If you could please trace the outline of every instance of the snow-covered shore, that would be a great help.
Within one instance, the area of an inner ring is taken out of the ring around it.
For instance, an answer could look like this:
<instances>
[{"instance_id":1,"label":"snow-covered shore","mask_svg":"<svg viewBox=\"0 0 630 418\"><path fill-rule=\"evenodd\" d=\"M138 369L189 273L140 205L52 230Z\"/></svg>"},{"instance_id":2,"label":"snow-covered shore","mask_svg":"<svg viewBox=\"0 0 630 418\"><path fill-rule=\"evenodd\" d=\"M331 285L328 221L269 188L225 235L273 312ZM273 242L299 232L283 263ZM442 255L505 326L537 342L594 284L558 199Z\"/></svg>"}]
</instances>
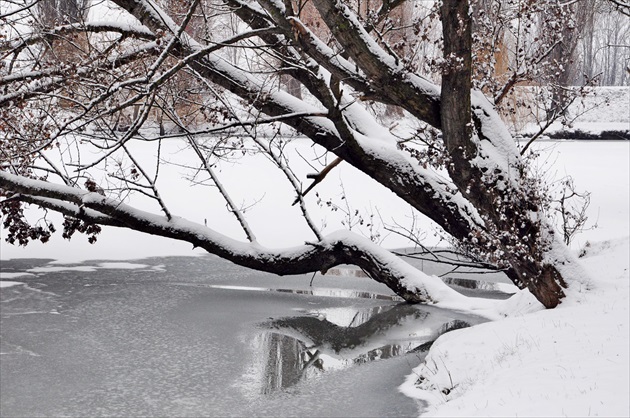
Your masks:
<instances>
[{"instance_id":1,"label":"snow-covered shore","mask_svg":"<svg viewBox=\"0 0 630 418\"><path fill-rule=\"evenodd\" d=\"M451 332L439 338L432 347L425 361L410 374L401 388L404 394L428 402L427 416L630 416L629 397L629 269L630 239L624 238L592 244L584 249L583 264L593 277L592 289L586 289L580 301L567 301L554 310L543 310L525 315L512 317Z\"/></svg>"}]
</instances>

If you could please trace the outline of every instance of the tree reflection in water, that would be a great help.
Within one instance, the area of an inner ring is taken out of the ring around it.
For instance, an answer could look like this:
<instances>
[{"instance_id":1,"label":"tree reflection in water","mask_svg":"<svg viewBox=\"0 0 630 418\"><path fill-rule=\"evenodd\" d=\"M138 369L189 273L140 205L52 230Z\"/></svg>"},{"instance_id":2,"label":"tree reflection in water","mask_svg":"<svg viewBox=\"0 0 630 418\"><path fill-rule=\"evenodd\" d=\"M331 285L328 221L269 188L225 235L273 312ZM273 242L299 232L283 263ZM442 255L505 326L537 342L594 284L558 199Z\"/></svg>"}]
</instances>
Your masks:
<instances>
[{"instance_id":1,"label":"tree reflection in water","mask_svg":"<svg viewBox=\"0 0 630 418\"><path fill-rule=\"evenodd\" d=\"M323 371L323 363L317 350L309 350L303 342L297 339L280 334L271 332L267 332L262 335L262 344L263 352L267 352L266 362L263 374L262 393L267 394L280 389L291 387L297 383L303 378L305 374L317 374L317 371Z\"/></svg>"},{"instance_id":2,"label":"tree reflection in water","mask_svg":"<svg viewBox=\"0 0 630 418\"><path fill-rule=\"evenodd\" d=\"M259 354L259 365L258 370L262 393L267 394L296 385L300 380L317 376L326 371L346 368L356 364L399 356L427 345L441 334L453 329L469 326L467 322L450 318L422 308L406 304L382 306L358 310L351 308L335 308L314 312L306 312L304 316L291 317L272 320L261 325L266 331L261 333L254 343Z\"/></svg>"}]
</instances>

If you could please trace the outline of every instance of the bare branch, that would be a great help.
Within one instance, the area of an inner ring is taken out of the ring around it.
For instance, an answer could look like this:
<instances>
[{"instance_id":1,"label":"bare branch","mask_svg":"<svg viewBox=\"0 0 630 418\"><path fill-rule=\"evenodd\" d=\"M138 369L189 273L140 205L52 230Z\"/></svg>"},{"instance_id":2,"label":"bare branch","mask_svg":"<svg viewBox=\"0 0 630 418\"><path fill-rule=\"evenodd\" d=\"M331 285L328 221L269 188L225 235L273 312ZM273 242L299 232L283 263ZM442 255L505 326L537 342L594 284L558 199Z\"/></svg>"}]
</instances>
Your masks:
<instances>
[{"instance_id":1,"label":"bare branch","mask_svg":"<svg viewBox=\"0 0 630 418\"><path fill-rule=\"evenodd\" d=\"M220 181L214 172L207 158L202 153L198 143L193 136L186 134L186 138L200 160L205 171L209 175L228 205L229 211L234 215L241 226L247 237L250 242L256 242L256 237L244 217L243 212L237 207Z\"/></svg>"},{"instance_id":2,"label":"bare branch","mask_svg":"<svg viewBox=\"0 0 630 418\"><path fill-rule=\"evenodd\" d=\"M296 204L300 201L300 197L303 197L312 189L325 178L328 173L341 162L344 161L338 157L325 167L323 170L316 174L310 174L306 177L314 180L309 187L301 193L299 195L293 203L292 205Z\"/></svg>"}]
</instances>

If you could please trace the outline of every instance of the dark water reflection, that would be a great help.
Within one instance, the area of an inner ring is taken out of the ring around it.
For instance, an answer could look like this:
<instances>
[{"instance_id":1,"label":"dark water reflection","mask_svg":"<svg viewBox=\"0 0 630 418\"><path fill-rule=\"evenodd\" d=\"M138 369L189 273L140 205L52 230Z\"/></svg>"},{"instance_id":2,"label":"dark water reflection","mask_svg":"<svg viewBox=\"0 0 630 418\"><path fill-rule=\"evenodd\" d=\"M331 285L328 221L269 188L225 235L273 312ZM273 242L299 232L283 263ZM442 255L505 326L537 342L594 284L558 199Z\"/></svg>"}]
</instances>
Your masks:
<instances>
[{"instance_id":1,"label":"dark water reflection","mask_svg":"<svg viewBox=\"0 0 630 418\"><path fill-rule=\"evenodd\" d=\"M316 280L317 288L309 288L310 275L282 278L241 269L209 257L171 257L138 261L134 269L108 268L89 262L70 270L49 269L45 261L2 261L1 272L30 271L31 275L12 279L25 285L3 288L0 294L0 416L7 416L373 416L406 416L418 414L416 403L397 392L397 387L421 358L417 354L438 335L455 326L482 321L450 311L402 304L383 287L367 279L321 277Z\"/></svg>"},{"instance_id":2,"label":"dark water reflection","mask_svg":"<svg viewBox=\"0 0 630 418\"><path fill-rule=\"evenodd\" d=\"M361 309L339 308L314 312L307 312L307 316L288 317L265 322L262 327L270 330L259 335L254 344L264 364L262 368L262 393L269 393L290 387L298 383L301 379L319 377L325 372L343 369L359 364L401 356L408 353L426 351L425 347L432 342L440 335L451 330L471 326L468 322L458 319L449 321L434 314L437 318L433 321L429 321L430 312L419 307L405 304L398 304ZM417 334L418 323L428 324L423 333Z\"/></svg>"}]
</instances>

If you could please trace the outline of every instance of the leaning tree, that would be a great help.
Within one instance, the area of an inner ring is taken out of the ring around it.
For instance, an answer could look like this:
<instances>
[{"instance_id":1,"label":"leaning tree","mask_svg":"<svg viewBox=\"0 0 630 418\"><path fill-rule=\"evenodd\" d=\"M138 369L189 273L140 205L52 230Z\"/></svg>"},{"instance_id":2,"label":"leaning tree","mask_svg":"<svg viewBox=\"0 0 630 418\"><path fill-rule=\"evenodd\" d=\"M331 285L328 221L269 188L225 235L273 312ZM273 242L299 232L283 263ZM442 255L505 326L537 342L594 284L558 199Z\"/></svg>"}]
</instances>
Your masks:
<instances>
[{"instance_id":1,"label":"leaning tree","mask_svg":"<svg viewBox=\"0 0 630 418\"><path fill-rule=\"evenodd\" d=\"M41 30L28 30L30 3L4 11L0 69L0 203L8 240L22 245L33 239L47 240L55 227L49 222L29 223L25 215L26 204L64 214L63 235L86 232L93 242L101 226L118 227L185 241L242 266L283 275L322 271L343 263L357 266L410 302L439 303L458 297L437 278L426 275L369 240L345 230L324 236L309 216L301 180L296 177L270 129L253 132L257 127L283 124L337 157L333 163L313 177L316 184L340 161L350 164L436 223L470 255L504 271L519 289L527 289L546 307L553 308L583 281L582 272L548 219L550 202L539 179L535 178L491 101L473 87L473 14L467 1L444 0L439 7L444 55L434 66L440 69L440 85L420 74L399 44L422 30L409 27L403 38L390 35L402 22L391 13L405 1L383 0L375 10L366 10L351 1L333 0L294 1L288 0L197 0L158 3L151 0L112 0L122 11L116 22L99 20L97 13L85 22L63 24ZM313 234L304 245L286 250L268 249L259 244L243 213L215 177L213 162L244 146L237 138L246 138L273 161L295 190L295 211L301 211ZM248 239L242 242L172 213L156 182L160 158L154 171L144 169L133 149L134 142L163 140L165 136L188 146L196 160L189 162L215 182ZM393 107L426 126L404 138L394 135L364 106L370 102ZM69 148L70 142L78 150L98 150L97 159L71 157L60 161L50 157L50 148ZM150 197L161 212L146 212L127 204L125 198L131 191ZM178 130L172 134L154 129L156 109ZM109 161L111 183L100 184L91 171ZM64 60L41 60L42 53L64 44ZM294 96L278 87L290 80L301 89ZM424 144L414 145L410 139L424 135ZM121 168L120 154L128 161L127 169ZM90 42L73 42L80 33ZM230 129L229 140L217 134ZM171 99L184 91L181 101Z\"/></svg>"}]
</instances>

